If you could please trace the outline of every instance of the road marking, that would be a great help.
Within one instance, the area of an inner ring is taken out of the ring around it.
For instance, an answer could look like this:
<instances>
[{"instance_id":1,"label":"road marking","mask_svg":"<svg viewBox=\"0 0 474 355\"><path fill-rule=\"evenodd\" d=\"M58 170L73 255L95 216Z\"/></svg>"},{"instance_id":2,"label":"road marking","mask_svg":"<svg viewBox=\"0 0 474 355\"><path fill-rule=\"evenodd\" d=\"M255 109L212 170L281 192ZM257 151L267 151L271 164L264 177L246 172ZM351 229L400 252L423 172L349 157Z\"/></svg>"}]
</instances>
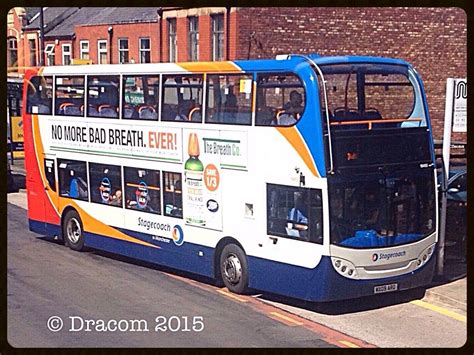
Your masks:
<instances>
[{"instance_id":1,"label":"road marking","mask_svg":"<svg viewBox=\"0 0 474 355\"><path fill-rule=\"evenodd\" d=\"M290 326L296 326L303 325L303 322L301 322L277 312L270 312L270 315L272 315L275 317L285 320L285 321L290 323Z\"/></svg>"},{"instance_id":2,"label":"road marking","mask_svg":"<svg viewBox=\"0 0 474 355\"><path fill-rule=\"evenodd\" d=\"M410 302L410 303L439 313L459 321L466 323L467 321L467 317L457 313L438 306L419 300L414 300Z\"/></svg>"},{"instance_id":3,"label":"road marking","mask_svg":"<svg viewBox=\"0 0 474 355\"><path fill-rule=\"evenodd\" d=\"M348 346L346 347L355 348L359 348L361 347L351 342L344 340L343 340L338 341L342 344Z\"/></svg>"},{"instance_id":4,"label":"road marking","mask_svg":"<svg viewBox=\"0 0 474 355\"><path fill-rule=\"evenodd\" d=\"M241 298L232 294L228 292L223 289L219 289L216 291L228 297L236 300L240 302L244 303L248 302L248 300Z\"/></svg>"}]
</instances>

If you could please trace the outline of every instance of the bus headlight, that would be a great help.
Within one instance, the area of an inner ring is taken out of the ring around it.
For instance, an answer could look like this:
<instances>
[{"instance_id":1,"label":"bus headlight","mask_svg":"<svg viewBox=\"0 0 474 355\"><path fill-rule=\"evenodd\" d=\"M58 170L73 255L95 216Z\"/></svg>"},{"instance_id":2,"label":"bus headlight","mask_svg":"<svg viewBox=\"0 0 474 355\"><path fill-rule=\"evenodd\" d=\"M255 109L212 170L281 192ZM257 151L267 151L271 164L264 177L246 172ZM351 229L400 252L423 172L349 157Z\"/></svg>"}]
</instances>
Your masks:
<instances>
[{"instance_id":1,"label":"bus headlight","mask_svg":"<svg viewBox=\"0 0 474 355\"><path fill-rule=\"evenodd\" d=\"M433 254L435 247L435 245L434 244L429 247L423 250L420 254L417 259L417 268L419 268L426 264L429 259L430 261L430 259Z\"/></svg>"},{"instance_id":2,"label":"bus headlight","mask_svg":"<svg viewBox=\"0 0 474 355\"><path fill-rule=\"evenodd\" d=\"M352 279L358 279L358 274L356 269L354 265L350 262L344 259L339 258L335 257L331 258L334 269L341 275Z\"/></svg>"}]
</instances>

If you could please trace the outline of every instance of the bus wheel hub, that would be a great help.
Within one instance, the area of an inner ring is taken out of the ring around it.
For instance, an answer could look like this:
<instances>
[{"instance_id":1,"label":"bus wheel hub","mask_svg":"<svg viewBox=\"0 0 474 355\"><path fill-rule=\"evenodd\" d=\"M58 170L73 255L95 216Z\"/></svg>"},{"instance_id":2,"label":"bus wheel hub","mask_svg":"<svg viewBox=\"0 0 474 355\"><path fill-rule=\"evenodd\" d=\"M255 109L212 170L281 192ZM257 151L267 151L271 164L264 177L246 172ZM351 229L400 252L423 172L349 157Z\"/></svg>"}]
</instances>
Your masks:
<instances>
[{"instance_id":1,"label":"bus wheel hub","mask_svg":"<svg viewBox=\"0 0 474 355\"><path fill-rule=\"evenodd\" d=\"M227 280L233 284L237 284L240 280L242 276L242 269L240 261L236 255L232 254L228 256L224 262L223 269L224 267L224 273Z\"/></svg>"}]
</instances>

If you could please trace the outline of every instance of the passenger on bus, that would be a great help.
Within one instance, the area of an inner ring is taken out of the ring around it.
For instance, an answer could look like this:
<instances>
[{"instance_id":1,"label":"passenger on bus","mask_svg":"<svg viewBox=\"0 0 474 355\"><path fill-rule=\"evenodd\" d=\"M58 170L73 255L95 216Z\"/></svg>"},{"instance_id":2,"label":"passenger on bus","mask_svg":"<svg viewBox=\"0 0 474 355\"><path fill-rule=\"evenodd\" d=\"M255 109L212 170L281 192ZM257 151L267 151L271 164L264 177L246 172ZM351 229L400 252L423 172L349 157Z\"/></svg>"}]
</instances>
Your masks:
<instances>
[{"instance_id":1,"label":"passenger on bus","mask_svg":"<svg viewBox=\"0 0 474 355\"><path fill-rule=\"evenodd\" d=\"M292 230L296 231L295 236L299 236L303 238L307 238L308 225L308 221L305 200L305 194L302 192L294 192L294 207L290 209L287 217L288 221L291 226L292 227L287 230L291 231ZM293 235L293 232L288 234Z\"/></svg>"},{"instance_id":2,"label":"passenger on bus","mask_svg":"<svg viewBox=\"0 0 474 355\"><path fill-rule=\"evenodd\" d=\"M110 201L109 204L111 205L118 206L122 206L122 191L119 189L117 189L117 190L113 196L112 196Z\"/></svg>"}]
</instances>

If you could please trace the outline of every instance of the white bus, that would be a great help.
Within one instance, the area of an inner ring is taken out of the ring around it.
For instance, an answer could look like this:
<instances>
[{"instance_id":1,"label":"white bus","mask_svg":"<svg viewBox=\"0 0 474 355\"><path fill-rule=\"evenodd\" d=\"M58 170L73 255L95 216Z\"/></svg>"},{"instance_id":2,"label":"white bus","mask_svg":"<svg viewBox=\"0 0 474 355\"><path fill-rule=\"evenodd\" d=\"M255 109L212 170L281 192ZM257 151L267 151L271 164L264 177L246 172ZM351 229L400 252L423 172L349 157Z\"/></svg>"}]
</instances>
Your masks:
<instances>
[{"instance_id":1,"label":"white bus","mask_svg":"<svg viewBox=\"0 0 474 355\"><path fill-rule=\"evenodd\" d=\"M25 76L24 107L25 146L30 230L43 234L62 237L66 245L75 250L91 247L213 278L237 294L253 289L311 301L332 301L423 286L432 280L437 233L437 205L433 142L423 85L416 71L403 60L373 57L329 57L290 55L271 60L45 67L29 71Z\"/></svg>"}]
</instances>

